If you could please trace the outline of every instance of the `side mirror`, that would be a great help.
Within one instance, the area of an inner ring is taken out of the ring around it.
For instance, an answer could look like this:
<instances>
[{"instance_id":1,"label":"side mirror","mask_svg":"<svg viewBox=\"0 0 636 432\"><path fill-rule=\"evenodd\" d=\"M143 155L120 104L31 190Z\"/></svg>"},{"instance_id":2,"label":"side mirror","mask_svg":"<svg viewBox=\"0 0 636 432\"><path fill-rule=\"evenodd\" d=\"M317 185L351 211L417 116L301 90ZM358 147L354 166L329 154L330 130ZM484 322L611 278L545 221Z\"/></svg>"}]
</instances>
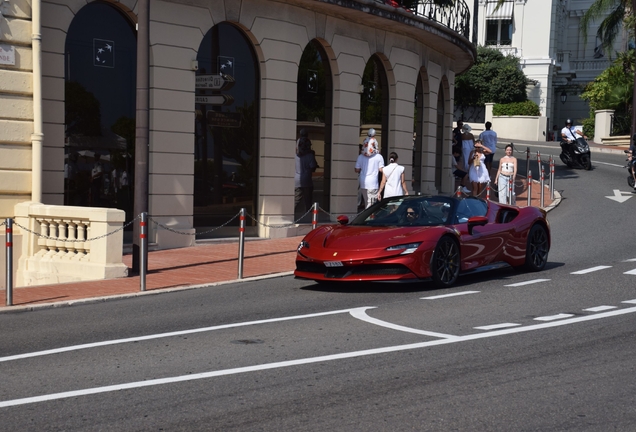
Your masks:
<instances>
[{"instance_id":1,"label":"side mirror","mask_svg":"<svg viewBox=\"0 0 636 432\"><path fill-rule=\"evenodd\" d=\"M487 224L488 222L488 218L483 216L475 216L468 219L468 231L471 236L473 232L473 231L476 226L483 226Z\"/></svg>"},{"instance_id":2,"label":"side mirror","mask_svg":"<svg viewBox=\"0 0 636 432\"><path fill-rule=\"evenodd\" d=\"M349 222L349 218L345 215L341 215L337 217L337 222L342 225L347 225Z\"/></svg>"}]
</instances>

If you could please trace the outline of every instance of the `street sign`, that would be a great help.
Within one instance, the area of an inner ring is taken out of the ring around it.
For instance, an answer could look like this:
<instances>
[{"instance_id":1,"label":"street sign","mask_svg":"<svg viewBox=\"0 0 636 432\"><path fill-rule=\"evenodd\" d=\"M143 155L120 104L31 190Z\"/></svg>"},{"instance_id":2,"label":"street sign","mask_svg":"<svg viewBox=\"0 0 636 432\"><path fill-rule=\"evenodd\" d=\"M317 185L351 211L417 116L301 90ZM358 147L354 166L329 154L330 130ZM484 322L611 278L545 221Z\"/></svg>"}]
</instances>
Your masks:
<instances>
[{"instance_id":1,"label":"street sign","mask_svg":"<svg viewBox=\"0 0 636 432\"><path fill-rule=\"evenodd\" d=\"M206 115L209 126L226 127L230 127L237 128L241 126L241 113L231 113L215 111L207 111Z\"/></svg>"},{"instance_id":2,"label":"street sign","mask_svg":"<svg viewBox=\"0 0 636 432\"><path fill-rule=\"evenodd\" d=\"M229 75L223 74L217 75L200 75L196 76L195 87L197 89L224 90L228 90L233 86L235 82L234 78Z\"/></svg>"},{"instance_id":3,"label":"street sign","mask_svg":"<svg viewBox=\"0 0 636 432\"><path fill-rule=\"evenodd\" d=\"M200 96L195 96L195 103L199 104L216 105L231 105L234 101L233 96L224 94L218 94L220 95Z\"/></svg>"}]
</instances>

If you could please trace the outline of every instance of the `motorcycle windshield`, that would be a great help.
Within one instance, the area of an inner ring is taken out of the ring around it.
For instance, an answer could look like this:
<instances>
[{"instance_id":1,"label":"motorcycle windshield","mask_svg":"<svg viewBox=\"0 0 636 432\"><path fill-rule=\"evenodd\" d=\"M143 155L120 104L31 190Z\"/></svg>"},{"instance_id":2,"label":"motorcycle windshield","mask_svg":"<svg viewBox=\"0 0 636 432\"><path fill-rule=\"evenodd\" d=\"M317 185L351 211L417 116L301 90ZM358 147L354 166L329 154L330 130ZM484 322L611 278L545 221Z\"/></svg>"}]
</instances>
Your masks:
<instances>
[{"instance_id":1,"label":"motorcycle windshield","mask_svg":"<svg viewBox=\"0 0 636 432\"><path fill-rule=\"evenodd\" d=\"M581 153L587 152L589 147L587 142L584 138L580 137L576 139L576 146L579 152L583 152Z\"/></svg>"}]
</instances>

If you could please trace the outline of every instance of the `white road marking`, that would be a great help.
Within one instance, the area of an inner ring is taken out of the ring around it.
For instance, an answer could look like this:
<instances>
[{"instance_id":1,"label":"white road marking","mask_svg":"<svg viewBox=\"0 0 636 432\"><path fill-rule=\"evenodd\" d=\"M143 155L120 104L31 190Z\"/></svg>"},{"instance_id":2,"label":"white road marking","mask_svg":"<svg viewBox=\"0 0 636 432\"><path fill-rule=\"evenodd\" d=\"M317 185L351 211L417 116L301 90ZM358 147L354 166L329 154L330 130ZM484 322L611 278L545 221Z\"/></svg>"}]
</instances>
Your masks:
<instances>
[{"instance_id":1,"label":"white road marking","mask_svg":"<svg viewBox=\"0 0 636 432\"><path fill-rule=\"evenodd\" d=\"M515 323L501 323L499 324L488 325L484 326L474 327L474 329L483 330L492 330L504 328L508 328L518 326L522 325L521 324Z\"/></svg>"},{"instance_id":2,"label":"white road marking","mask_svg":"<svg viewBox=\"0 0 636 432\"><path fill-rule=\"evenodd\" d=\"M550 279L533 279L535 280L531 280L517 283L504 285L504 286L509 287L516 287L521 286L538 283L543 282L550 281Z\"/></svg>"},{"instance_id":3,"label":"white road marking","mask_svg":"<svg viewBox=\"0 0 636 432\"><path fill-rule=\"evenodd\" d=\"M633 259L628 259L621 262L636 262L636 258L631 258Z\"/></svg>"},{"instance_id":4,"label":"white road marking","mask_svg":"<svg viewBox=\"0 0 636 432\"><path fill-rule=\"evenodd\" d=\"M353 309L350 313L353 317L366 322L372 324L399 331L435 337L442 338L454 338L458 336L422 330L407 327L391 323L374 318L369 316L366 312L366 308Z\"/></svg>"},{"instance_id":5,"label":"white road marking","mask_svg":"<svg viewBox=\"0 0 636 432\"><path fill-rule=\"evenodd\" d=\"M613 267L611 266L595 266L597 267L593 267L586 269L574 272L569 273L572 274L579 275L581 274L585 274L601 270Z\"/></svg>"},{"instance_id":6,"label":"white road marking","mask_svg":"<svg viewBox=\"0 0 636 432\"><path fill-rule=\"evenodd\" d=\"M623 301L620 303L632 304L636 304L636 299L633 300Z\"/></svg>"},{"instance_id":7,"label":"white road marking","mask_svg":"<svg viewBox=\"0 0 636 432\"><path fill-rule=\"evenodd\" d=\"M463 291L465 292L460 292L456 293L441 295L426 297L420 298L423 300L433 300L464 295L471 294L479 293L481 291Z\"/></svg>"},{"instance_id":8,"label":"white road marking","mask_svg":"<svg viewBox=\"0 0 636 432\"><path fill-rule=\"evenodd\" d=\"M636 275L636 269L634 269L629 271L628 271L623 274Z\"/></svg>"},{"instance_id":9,"label":"white road marking","mask_svg":"<svg viewBox=\"0 0 636 432\"><path fill-rule=\"evenodd\" d=\"M623 192L619 190L613 189L614 195L612 196L605 196L605 197L618 202L622 203L626 201L632 197L632 192ZM625 194L628 196L623 196Z\"/></svg>"},{"instance_id":10,"label":"white road marking","mask_svg":"<svg viewBox=\"0 0 636 432\"><path fill-rule=\"evenodd\" d=\"M575 316L572 314L566 314L562 313L556 315L533 318L538 321L550 321L568 318Z\"/></svg>"},{"instance_id":11,"label":"white road marking","mask_svg":"<svg viewBox=\"0 0 636 432\"><path fill-rule=\"evenodd\" d=\"M0 408L15 406L89 395L154 386L159 385L197 380L272 369L310 364L404 351L481 339L527 332L573 324L627 314L636 313L636 307L632 307L557 321L499 330L488 332L411 344L393 346L293 360L222 370L150 380L126 383L108 386L92 388L10 400L0 401Z\"/></svg>"},{"instance_id":12,"label":"white road marking","mask_svg":"<svg viewBox=\"0 0 636 432\"><path fill-rule=\"evenodd\" d=\"M583 311L598 312L607 310L616 309L616 306L612 306L602 305L604 306L590 307L592 308L583 309Z\"/></svg>"},{"instance_id":13,"label":"white road marking","mask_svg":"<svg viewBox=\"0 0 636 432\"><path fill-rule=\"evenodd\" d=\"M184 335L247 326L271 323L284 321L301 319L340 314L350 313L353 309L347 309L310 314L269 319L208 327L142 336L77 345L41 351L2 357L0 357L0 362L4 362L66 352L92 348L120 344L150 340ZM359 310L365 308L355 308Z\"/></svg>"},{"instance_id":14,"label":"white road marking","mask_svg":"<svg viewBox=\"0 0 636 432\"><path fill-rule=\"evenodd\" d=\"M595 161L594 163L597 164L603 164L605 165L617 167L621 168L625 168L625 166L624 165L620 165L611 163Z\"/></svg>"}]
</instances>

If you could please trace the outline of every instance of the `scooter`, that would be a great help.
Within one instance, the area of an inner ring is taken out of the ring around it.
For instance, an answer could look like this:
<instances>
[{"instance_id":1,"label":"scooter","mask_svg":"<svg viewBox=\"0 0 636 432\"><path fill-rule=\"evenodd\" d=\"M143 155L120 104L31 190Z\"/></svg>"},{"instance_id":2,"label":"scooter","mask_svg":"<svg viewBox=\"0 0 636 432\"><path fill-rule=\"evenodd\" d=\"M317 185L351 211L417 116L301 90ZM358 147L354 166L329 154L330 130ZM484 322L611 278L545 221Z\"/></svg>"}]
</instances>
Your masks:
<instances>
[{"instance_id":1,"label":"scooter","mask_svg":"<svg viewBox=\"0 0 636 432\"><path fill-rule=\"evenodd\" d=\"M627 179L628 185L633 189L635 185L635 181L632 172L633 169L636 169L636 157L632 157L633 158L630 162L628 158L628 162L625 167L628 171L628 175ZM632 152L629 150L624 150L624 152L628 155Z\"/></svg>"},{"instance_id":2,"label":"scooter","mask_svg":"<svg viewBox=\"0 0 636 432\"><path fill-rule=\"evenodd\" d=\"M562 151L560 155L561 161L569 167L567 168L580 167L590 171L592 167L591 158L591 154L589 146L586 140L579 136L575 141L562 141L560 144Z\"/></svg>"}]
</instances>

